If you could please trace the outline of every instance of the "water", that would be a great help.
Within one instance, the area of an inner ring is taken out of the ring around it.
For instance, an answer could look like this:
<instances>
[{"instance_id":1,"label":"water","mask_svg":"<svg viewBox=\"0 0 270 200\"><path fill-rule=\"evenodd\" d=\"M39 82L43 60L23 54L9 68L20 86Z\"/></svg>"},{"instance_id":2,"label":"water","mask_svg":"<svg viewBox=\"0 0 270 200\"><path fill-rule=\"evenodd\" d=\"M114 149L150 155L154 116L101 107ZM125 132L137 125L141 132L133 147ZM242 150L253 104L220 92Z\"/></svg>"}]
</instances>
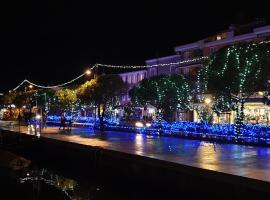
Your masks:
<instances>
[{"instance_id":1,"label":"water","mask_svg":"<svg viewBox=\"0 0 270 200\"><path fill-rule=\"evenodd\" d=\"M120 177L112 171L111 176L105 178L98 175L101 172L91 171L92 176L83 171L81 175L78 171L74 172L62 168L64 167L51 162L51 164L44 164L48 161L42 162L35 160L27 167L16 170L11 167L0 167L0 199L19 200L65 200L95 200L115 199L119 200L134 199L163 199L174 195L168 188L163 187L162 183L139 182L129 177ZM73 174L80 174L79 176Z\"/></svg>"},{"instance_id":2,"label":"water","mask_svg":"<svg viewBox=\"0 0 270 200\"><path fill-rule=\"evenodd\" d=\"M5 197L5 199L35 200L52 199L59 200L57 199L69 200L98 199L97 194L100 190L100 188L90 181L88 183L64 176L56 173L49 169L41 167L36 164L31 163L29 167L18 170L15 170L11 168L3 167L0 168L0 178L1 197Z\"/></svg>"}]
</instances>

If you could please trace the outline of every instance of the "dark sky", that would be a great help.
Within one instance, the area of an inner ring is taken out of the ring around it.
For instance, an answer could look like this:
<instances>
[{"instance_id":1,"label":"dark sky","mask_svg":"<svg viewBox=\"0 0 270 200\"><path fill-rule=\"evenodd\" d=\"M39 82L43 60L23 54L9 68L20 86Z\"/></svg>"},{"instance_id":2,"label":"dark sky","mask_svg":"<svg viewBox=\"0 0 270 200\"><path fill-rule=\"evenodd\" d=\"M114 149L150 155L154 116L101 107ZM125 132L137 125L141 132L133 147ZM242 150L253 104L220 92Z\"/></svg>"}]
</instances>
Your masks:
<instances>
[{"instance_id":1,"label":"dark sky","mask_svg":"<svg viewBox=\"0 0 270 200\"><path fill-rule=\"evenodd\" d=\"M232 23L244 23L250 21L256 17L270 17L268 6L265 1L255 1L251 3L236 1L175 1L179 3L167 1L106 1L101 0L97 3L91 0L85 1L76 0L72 1L63 0L43 1L39 0L33 1L19 1L7 1L10 3L0 5L1 20L0 43L1 52L0 61L1 69L0 92L15 87L22 79L27 78L41 84L61 83L81 74L87 66L97 62L109 64L144 64L144 60L160 56L172 55L174 46L198 40L217 31L225 29Z\"/></svg>"}]
</instances>

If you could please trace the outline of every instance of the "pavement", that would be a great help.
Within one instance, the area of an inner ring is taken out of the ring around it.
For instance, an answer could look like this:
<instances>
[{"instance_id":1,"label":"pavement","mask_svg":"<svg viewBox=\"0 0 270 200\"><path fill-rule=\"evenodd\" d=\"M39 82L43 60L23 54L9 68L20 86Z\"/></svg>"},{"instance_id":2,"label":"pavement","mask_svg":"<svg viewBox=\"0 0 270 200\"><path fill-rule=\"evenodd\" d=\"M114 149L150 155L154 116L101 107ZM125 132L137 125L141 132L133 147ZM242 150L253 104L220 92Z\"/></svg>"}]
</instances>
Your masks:
<instances>
[{"instance_id":1,"label":"pavement","mask_svg":"<svg viewBox=\"0 0 270 200\"><path fill-rule=\"evenodd\" d=\"M123 132L105 131L107 132L102 133L89 128L72 128L72 130L59 130L58 127L48 127L47 129L43 129L40 134L39 129L37 129L37 135L41 137L91 146L142 156L179 164L229 174L263 181L270 182L270 148L264 147L249 146L233 144L220 144L197 140L193 140L169 137L155 136ZM0 128L32 135L36 133L33 127L25 127L11 126L0 121Z\"/></svg>"}]
</instances>

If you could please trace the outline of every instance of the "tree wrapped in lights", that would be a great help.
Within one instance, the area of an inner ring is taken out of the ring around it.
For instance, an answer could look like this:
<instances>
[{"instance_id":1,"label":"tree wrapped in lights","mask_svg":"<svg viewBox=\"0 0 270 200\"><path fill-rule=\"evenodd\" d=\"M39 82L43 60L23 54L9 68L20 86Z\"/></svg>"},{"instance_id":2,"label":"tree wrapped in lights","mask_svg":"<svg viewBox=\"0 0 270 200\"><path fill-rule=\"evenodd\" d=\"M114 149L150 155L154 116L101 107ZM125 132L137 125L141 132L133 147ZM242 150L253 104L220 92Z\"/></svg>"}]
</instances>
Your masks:
<instances>
[{"instance_id":1,"label":"tree wrapped in lights","mask_svg":"<svg viewBox=\"0 0 270 200\"><path fill-rule=\"evenodd\" d=\"M256 92L262 90L262 91L266 90L270 76L269 64L270 52L270 42L261 42L259 43L243 43L230 46L221 49L211 56L205 68L199 72L198 78L199 86L199 92L206 93L211 93L215 98L214 109L220 112L235 110L236 112L236 122L235 131L238 136L241 132L244 118L244 104L249 97Z\"/></svg>"},{"instance_id":2,"label":"tree wrapped in lights","mask_svg":"<svg viewBox=\"0 0 270 200\"><path fill-rule=\"evenodd\" d=\"M57 99L58 104L62 110L66 112L67 111L72 113L73 114L77 104L78 100L77 95L77 91L72 89L60 89L55 92L55 96Z\"/></svg>"},{"instance_id":3,"label":"tree wrapped in lights","mask_svg":"<svg viewBox=\"0 0 270 200\"><path fill-rule=\"evenodd\" d=\"M180 110L184 111L191 110L192 90L187 80L181 75L172 75L170 76L160 76L142 80L139 86L132 89L129 94L130 94L131 100L135 105L144 106L148 104L156 107L158 111L158 117L160 117L167 121L173 121L173 117L176 111Z\"/></svg>"},{"instance_id":4,"label":"tree wrapped in lights","mask_svg":"<svg viewBox=\"0 0 270 200\"><path fill-rule=\"evenodd\" d=\"M112 74L107 74L109 75L102 75L97 77L97 78L87 82L78 88L78 93L77 93L80 100L84 103L89 104L94 104L96 108L97 106L98 111L98 115L100 123L100 127L103 131L104 127L104 120L105 114L108 108L112 106L117 100L117 98L126 93L127 89L127 86L123 81L120 76Z\"/></svg>"}]
</instances>

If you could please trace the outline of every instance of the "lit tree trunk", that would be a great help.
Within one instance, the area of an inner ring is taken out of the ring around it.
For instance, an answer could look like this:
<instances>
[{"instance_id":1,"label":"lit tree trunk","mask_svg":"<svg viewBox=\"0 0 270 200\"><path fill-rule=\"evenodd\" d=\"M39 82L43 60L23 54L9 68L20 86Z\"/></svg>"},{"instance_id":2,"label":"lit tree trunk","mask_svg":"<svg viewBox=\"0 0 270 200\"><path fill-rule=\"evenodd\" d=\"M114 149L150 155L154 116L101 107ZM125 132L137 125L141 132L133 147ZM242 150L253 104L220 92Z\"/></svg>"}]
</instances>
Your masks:
<instances>
[{"instance_id":1,"label":"lit tree trunk","mask_svg":"<svg viewBox=\"0 0 270 200\"><path fill-rule=\"evenodd\" d=\"M239 102L240 106L239 104L236 111L237 118L236 116L236 124L235 129L237 139L241 133L242 127L243 127L244 115L244 103L245 103L244 99L241 98Z\"/></svg>"},{"instance_id":2,"label":"lit tree trunk","mask_svg":"<svg viewBox=\"0 0 270 200\"><path fill-rule=\"evenodd\" d=\"M98 114L100 122L100 129L103 131L105 127L104 126L104 119L105 115L106 105L104 104L102 105L101 104L98 108ZM101 112L101 108L102 106L102 111Z\"/></svg>"},{"instance_id":3,"label":"lit tree trunk","mask_svg":"<svg viewBox=\"0 0 270 200\"><path fill-rule=\"evenodd\" d=\"M99 122L100 125L101 123L101 105L99 103L97 106L98 111L97 109L98 113L96 114L98 114Z\"/></svg>"}]
</instances>

